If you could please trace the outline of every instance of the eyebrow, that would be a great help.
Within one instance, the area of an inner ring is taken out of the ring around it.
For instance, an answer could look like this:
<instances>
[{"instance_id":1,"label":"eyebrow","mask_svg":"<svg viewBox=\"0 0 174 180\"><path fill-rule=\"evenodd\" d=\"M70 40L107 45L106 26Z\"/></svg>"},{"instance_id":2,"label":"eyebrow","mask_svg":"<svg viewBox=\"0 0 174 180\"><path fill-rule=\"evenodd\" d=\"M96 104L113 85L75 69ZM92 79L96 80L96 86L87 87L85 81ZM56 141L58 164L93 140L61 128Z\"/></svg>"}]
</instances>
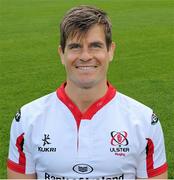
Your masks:
<instances>
[{"instance_id":1,"label":"eyebrow","mask_svg":"<svg viewBox=\"0 0 174 180\"><path fill-rule=\"evenodd\" d=\"M95 42L91 42L89 45L89 47L97 45L98 46L99 46L103 47L104 45L104 43L100 41L93 41ZM70 49L74 47L83 47L82 44L78 43L71 43L66 46Z\"/></svg>"}]
</instances>

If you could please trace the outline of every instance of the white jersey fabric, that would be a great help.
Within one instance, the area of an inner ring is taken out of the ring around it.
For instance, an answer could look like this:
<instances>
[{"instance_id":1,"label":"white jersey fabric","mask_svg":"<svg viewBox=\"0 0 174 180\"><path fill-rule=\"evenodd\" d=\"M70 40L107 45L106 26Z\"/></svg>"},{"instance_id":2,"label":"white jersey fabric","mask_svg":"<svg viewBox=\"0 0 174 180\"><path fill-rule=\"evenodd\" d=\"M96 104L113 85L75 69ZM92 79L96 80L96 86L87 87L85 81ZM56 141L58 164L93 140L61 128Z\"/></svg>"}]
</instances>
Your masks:
<instances>
[{"instance_id":1,"label":"white jersey fabric","mask_svg":"<svg viewBox=\"0 0 174 180\"><path fill-rule=\"evenodd\" d=\"M123 179L147 178L159 175L165 172L167 168L163 134L160 123L157 117L150 108L118 92L109 84L108 90L104 97L95 102L83 115L66 94L64 89L65 85L64 83L57 91L36 100L22 107L15 117L12 123L10 139L9 154L7 166L14 171L26 174L37 173L37 178L50 179Z\"/></svg>"}]
</instances>

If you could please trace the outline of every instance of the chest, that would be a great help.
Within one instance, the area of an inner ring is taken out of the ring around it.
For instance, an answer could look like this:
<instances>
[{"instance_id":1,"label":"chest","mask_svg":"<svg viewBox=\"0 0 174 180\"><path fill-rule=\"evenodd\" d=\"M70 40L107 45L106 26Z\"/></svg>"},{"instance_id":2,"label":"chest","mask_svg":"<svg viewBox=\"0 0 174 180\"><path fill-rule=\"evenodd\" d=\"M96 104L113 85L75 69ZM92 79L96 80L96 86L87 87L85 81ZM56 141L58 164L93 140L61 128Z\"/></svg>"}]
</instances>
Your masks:
<instances>
[{"instance_id":1,"label":"chest","mask_svg":"<svg viewBox=\"0 0 174 180\"><path fill-rule=\"evenodd\" d=\"M139 155L145 147L145 139L141 133L140 127L135 124L128 122L133 120L131 116L126 118L117 114L115 116L99 114L90 120L82 119L78 130L75 119L71 116L52 119L43 121L43 123L39 125L39 132L37 131L38 136L33 136L33 155L37 171L49 174L55 174L60 176L75 177L87 177L112 175L121 176L123 174L130 173L135 174L135 170L137 165L137 160Z\"/></svg>"}]
</instances>

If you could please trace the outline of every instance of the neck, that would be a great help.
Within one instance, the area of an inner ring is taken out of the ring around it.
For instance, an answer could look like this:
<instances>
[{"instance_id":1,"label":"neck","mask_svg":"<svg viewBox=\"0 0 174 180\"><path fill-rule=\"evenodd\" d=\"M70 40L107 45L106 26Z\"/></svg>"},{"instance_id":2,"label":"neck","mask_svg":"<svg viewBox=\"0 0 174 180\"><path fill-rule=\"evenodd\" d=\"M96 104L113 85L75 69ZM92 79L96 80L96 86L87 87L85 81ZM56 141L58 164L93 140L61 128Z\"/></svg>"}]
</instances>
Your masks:
<instances>
[{"instance_id":1,"label":"neck","mask_svg":"<svg viewBox=\"0 0 174 180\"><path fill-rule=\"evenodd\" d=\"M81 88L76 85L73 83L69 81L68 80L65 89L66 94L70 97L70 99L74 102L81 112L85 112L90 106L91 105L96 101L102 97L106 94L108 88L106 80L105 82L99 83L93 87L87 89Z\"/></svg>"}]
</instances>

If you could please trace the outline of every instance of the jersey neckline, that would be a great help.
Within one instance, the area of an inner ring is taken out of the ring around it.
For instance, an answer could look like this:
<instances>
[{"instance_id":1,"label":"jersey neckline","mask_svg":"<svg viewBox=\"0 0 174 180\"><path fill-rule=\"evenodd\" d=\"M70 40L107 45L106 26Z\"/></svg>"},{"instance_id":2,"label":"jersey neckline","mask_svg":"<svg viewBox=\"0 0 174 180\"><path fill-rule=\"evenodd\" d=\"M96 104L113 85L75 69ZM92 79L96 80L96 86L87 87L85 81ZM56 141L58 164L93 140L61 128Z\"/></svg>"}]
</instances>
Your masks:
<instances>
[{"instance_id":1,"label":"jersey neckline","mask_svg":"<svg viewBox=\"0 0 174 180\"><path fill-rule=\"evenodd\" d=\"M79 109L73 102L66 93L65 90L66 83L65 81L56 91L57 97L66 105L73 115L76 121L76 123L79 130L79 128L81 120L91 120L94 115L104 106L111 101L116 94L116 89L108 82L107 81L108 89L105 95L96 101L83 113L79 110Z\"/></svg>"}]
</instances>

